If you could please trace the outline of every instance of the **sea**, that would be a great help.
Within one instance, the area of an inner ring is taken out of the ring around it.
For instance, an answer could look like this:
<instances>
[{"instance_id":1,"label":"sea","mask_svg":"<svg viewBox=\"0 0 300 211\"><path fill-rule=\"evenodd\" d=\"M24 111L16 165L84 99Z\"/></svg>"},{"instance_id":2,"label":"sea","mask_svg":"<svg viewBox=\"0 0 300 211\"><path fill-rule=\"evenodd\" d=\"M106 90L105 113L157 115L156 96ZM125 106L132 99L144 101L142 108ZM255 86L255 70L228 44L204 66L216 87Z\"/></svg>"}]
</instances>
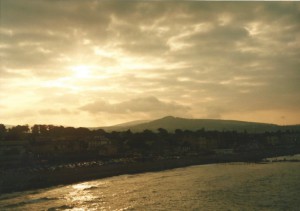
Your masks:
<instances>
[{"instance_id":1,"label":"sea","mask_svg":"<svg viewBox=\"0 0 300 211\"><path fill-rule=\"evenodd\" d=\"M61 210L74 210L78 211L93 210L114 210L118 211L131 210L228 210L260 210L300 210L300 162L293 159L290 161L284 158L281 160L271 159L264 163L238 163L216 164L200 165L157 172L128 175L124 175L84 182L70 185L51 187L51 188L5 194L0 196L0 210L18 210L25 211L46 210L50 211Z\"/></svg>"}]
</instances>

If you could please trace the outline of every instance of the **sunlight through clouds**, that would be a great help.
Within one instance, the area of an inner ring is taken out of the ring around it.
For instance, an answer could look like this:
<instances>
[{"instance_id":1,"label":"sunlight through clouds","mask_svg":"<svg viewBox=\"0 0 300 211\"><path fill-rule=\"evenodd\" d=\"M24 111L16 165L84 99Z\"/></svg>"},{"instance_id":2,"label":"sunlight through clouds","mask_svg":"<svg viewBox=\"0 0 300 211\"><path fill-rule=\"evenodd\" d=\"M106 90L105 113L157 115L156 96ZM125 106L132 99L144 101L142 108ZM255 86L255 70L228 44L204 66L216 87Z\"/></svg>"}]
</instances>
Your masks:
<instances>
[{"instance_id":1,"label":"sunlight through clouds","mask_svg":"<svg viewBox=\"0 0 300 211\"><path fill-rule=\"evenodd\" d=\"M0 49L0 104L1 108L0 116L6 124L22 124L47 123L80 126L101 126L141 119L151 119L168 115L198 118L219 118L280 123L283 115L287 124L299 123L300 115L299 79L300 38L299 21L299 4L295 2L211 2L189 1L76 1L72 3L66 0L58 1L33 1L3 0L1 4Z\"/></svg>"},{"instance_id":2,"label":"sunlight through clouds","mask_svg":"<svg viewBox=\"0 0 300 211\"><path fill-rule=\"evenodd\" d=\"M93 67L86 65L76 65L78 66L73 66L69 68L74 72L74 76L77 78L87 78L91 76L90 73L91 75L91 68Z\"/></svg>"}]
</instances>

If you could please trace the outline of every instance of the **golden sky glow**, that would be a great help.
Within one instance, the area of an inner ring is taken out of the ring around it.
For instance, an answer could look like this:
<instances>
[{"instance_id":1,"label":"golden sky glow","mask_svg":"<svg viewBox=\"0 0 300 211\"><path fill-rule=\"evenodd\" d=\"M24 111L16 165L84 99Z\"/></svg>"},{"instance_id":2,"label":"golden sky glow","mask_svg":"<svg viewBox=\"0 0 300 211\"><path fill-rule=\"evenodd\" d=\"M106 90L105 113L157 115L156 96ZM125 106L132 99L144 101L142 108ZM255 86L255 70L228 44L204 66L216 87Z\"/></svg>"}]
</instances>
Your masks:
<instances>
[{"instance_id":1,"label":"golden sky glow","mask_svg":"<svg viewBox=\"0 0 300 211\"><path fill-rule=\"evenodd\" d=\"M189 1L107 1L89 0L85 1L15 0L1 0L0 35L0 121L6 124L49 124L79 126L105 126L133 120L158 118L168 115L191 118L214 118L264 122L283 124L300 124L300 26L299 22L300 6L299 2L211 2Z\"/></svg>"}]
</instances>

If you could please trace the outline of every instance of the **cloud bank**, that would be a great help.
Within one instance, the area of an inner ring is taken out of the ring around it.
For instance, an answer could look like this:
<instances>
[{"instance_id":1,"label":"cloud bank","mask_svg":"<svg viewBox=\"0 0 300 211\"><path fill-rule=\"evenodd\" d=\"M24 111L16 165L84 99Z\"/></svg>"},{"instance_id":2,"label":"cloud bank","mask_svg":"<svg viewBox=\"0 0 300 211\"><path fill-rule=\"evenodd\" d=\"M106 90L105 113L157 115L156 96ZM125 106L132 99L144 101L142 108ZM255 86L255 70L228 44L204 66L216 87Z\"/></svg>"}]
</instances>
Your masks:
<instances>
[{"instance_id":1,"label":"cloud bank","mask_svg":"<svg viewBox=\"0 0 300 211\"><path fill-rule=\"evenodd\" d=\"M91 126L107 125L144 118L150 119L172 114L183 117L236 119L287 124L299 123L300 115L300 71L300 27L299 23L300 5L296 2L234 2L164 1L100 1L96 0L82 1L67 1L29 0L25 2L14 0L2 0L1 5L0 44L0 117L4 123L13 124L50 122L56 124Z\"/></svg>"}]
</instances>

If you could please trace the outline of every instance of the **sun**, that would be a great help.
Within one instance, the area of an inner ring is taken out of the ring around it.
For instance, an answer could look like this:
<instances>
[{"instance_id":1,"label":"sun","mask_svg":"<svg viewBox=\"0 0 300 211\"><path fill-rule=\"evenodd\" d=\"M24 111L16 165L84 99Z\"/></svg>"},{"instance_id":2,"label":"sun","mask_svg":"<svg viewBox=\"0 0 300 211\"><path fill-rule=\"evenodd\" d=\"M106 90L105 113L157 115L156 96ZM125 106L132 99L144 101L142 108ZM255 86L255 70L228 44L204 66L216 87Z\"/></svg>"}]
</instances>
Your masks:
<instances>
[{"instance_id":1,"label":"sun","mask_svg":"<svg viewBox=\"0 0 300 211\"><path fill-rule=\"evenodd\" d=\"M73 76L77 78L88 78L90 76L91 72L91 66L87 65L75 65L77 66L73 66L70 68L73 72Z\"/></svg>"}]
</instances>

